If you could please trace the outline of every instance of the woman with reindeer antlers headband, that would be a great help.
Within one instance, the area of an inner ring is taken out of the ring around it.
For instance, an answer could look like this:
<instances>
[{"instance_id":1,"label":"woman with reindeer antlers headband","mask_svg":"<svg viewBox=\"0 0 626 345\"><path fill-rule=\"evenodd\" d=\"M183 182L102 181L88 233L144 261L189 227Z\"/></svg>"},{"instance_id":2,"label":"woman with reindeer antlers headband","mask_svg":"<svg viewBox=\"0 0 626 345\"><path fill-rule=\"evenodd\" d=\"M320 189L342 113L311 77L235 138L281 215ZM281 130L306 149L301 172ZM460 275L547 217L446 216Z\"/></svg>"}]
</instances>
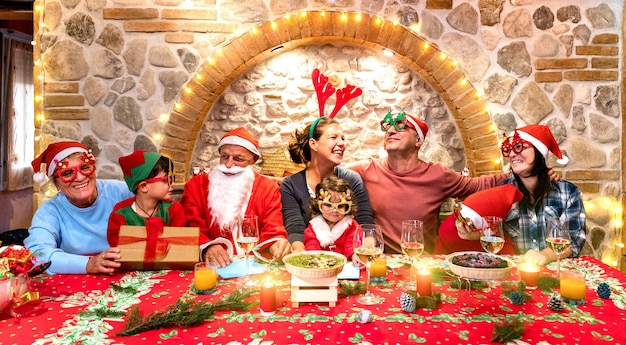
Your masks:
<instances>
[{"instance_id":1,"label":"woman with reindeer antlers headband","mask_svg":"<svg viewBox=\"0 0 626 345\"><path fill-rule=\"evenodd\" d=\"M294 162L307 164L306 169L285 178L281 184L281 191L284 222L294 251L304 250L304 231L308 224L310 199L315 196L316 186L325 178L333 175L347 181L349 186L353 193L353 200L358 206L355 218L358 223L362 224L373 223L373 216L367 192L359 175L351 171L337 166L341 163L346 146L345 136L339 122L333 118L337 113L348 101L361 95L362 90L351 85L337 90L328 82L328 78L315 69L312 76L313 82L318 98L320 117L302 130L296 130L293 140L289 145L290 156ZM337 101L334 108L328 117L324 116L325 101L336 92Z\"/></svg>"}]
</instances>

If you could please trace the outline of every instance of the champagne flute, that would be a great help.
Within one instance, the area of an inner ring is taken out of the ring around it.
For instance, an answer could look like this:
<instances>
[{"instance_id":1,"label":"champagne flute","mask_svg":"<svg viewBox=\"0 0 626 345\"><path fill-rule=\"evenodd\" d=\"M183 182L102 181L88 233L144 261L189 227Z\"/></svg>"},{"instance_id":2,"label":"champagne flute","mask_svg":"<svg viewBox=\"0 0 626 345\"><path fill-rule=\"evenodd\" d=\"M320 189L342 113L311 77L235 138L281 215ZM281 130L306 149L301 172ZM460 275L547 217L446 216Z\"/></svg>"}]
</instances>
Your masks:
<instances>
[{"instance_id":1,"label":"champagne flute","mask_svg":"<svg viewBox=\"0 0 626 345\"><path fill-rule=\"evenodd\" d=\"M377 258L383 254L384 244L382 232L380 227L374 224L364 224L354 233L353 243L354 251L357 255L360 261L365 264L367 272L367 279L366 283L367 290L366 294L357 298L357 302L367 305L380 304L384 299L371 293L369 288L370 274L370 269L371 265Z\"/></svg>"},{"instance_id":2,"label":"champagne flute","mask_svg":"<svg viewBox=\"0 0 626 345\"><path fill-rule=\"evenodd\" d=\"M240 279L240 285L247 287L252 287L258 285L258 281L249 276L249 254L257 244L259 239L258 218L256 215L245 215L241 221L238 228L237 243L245 251L246 269L245 276Z\"/></svg>"},{"instance_id":3,"label":"champagne flute","mask_svg":"<svg viewBox=\"0 0 626 345\"><path fill-rule=\"evenodd\" d=\"M560 256L570 248L571 239L569 231L568 222L555 217L546 218L545 237L547 246L555 252L557 269L556 276L560 277Z\"/></svg>"},{"instance_id":4,"label":"champagne flute","mask_svg":"<svg viewBox=\"0 0 626 345\"><path fill-rule=\"evenodd\" d=\"M486 216L482 218L484 219L483 227L480 229L481 233L480 241L481 245L485 251L493 255L497 254L504 246L505 241L504 238L502 223L502 218L494 216Z\"/></svg>"},{"instance_id":5,"label":"champagne flute","mask_svg":"<svg viewBox=\"0 0 626 345\"><path fill-rule=\"evenodd\" d=\"M409 271L409 284L407 285L407 289L414 290L416 289L415 275L413 273L413 269L417 264L417 258L422 254L424 247L423 226L423 222L419 220L402 220L401 249L404 255L405 255L411 260L411 268Z\"/></svg>"}]
</instances>

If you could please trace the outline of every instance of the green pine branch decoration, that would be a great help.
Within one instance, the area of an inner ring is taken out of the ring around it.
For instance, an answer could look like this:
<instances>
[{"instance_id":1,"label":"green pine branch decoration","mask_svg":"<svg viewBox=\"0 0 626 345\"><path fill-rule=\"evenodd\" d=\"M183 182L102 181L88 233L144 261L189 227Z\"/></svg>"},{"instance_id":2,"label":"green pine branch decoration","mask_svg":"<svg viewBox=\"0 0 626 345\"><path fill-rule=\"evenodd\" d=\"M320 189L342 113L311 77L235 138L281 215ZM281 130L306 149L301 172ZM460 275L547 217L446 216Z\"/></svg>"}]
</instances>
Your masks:
<instances>
[{"instance_id":1,"label":"green pine branch decoration","mask_svg":"<svg viewBox=\"0 0 626 345\"><path fill-rule=\"evenodd\" d=\"M506 321L499 323L494 324L494 328L490 340L493 342L498 342L505 343L511 340L521 338L525 328L523 323L517 319L513 319L510 321Z\"/></svg>"},{"instance_id":2,"label":"green pine branch decoration","mask_svg":"<svg viewBox=\"0 0 626 345\"><path fill-rule=\"evenodd\" d=\"M137 288L132 286L126 286L124 287L119 284L115 283L111 283L110 286L112 291L116 292L117 293L123 293L131 295L133 295L137 293Z\"/></svg>"},{"instance_id":3,"label":"green pine branch decoration","mask_svg":"<svg viewBox=\"0 0 626 345\"><path fill-rule=\"evenodd\" d=\"M346 297L361 294L366 292L366 287L365 283L361 282L355 282L353 283L345 281L340 281L339 284L340 290L338 294L338 296L342 297Z\"/></svg>"},{"instance_id":4,"label":"green pine branch decoration","mask_svg":"<svg viewBox=\"0 0 626 345\"><path fill-rule=\"evenodd\" d=\"M553 288L559 287L560 285L560 280L556 278L552 277L540 276L538 280L538 288L543 292L547 294L551 294L553 292Z\"/></svg>"},{"instance_id":5,"label":"green pine branch decoration","mask_svg":"<svg viewBox=\"0 0 626 345\"><path fill-rule=\"evenodd\" d=\"M125 314L123 311L113 310L105 306L101 306L96 308L79 312L78 315L85 318L92 319L116 318L122 318Z\"/></svg>"},{"instance_id":6,"label":"green pine branch decoration","mask_svg":"<svg viewBox=\"0 0 626 345\"><path fill-rule=\"evenodd\" d=\"M437 309L438 305L440 304L442 300L441 298L442 294L438 292L432 292L430 296L418 296L416 290L407 290L406 293L410 294L416 301L416 308L419 309L421 308L426 309Z\"/></svg>"},{"instance_id":7,"label":"green pine branch decoration","mask_svg":"<svg viewBox=\"0 0 626 345\"><path fill-rule=\"evenodd\" d=\"M532 299L532 295L525 291L526 290L526 286L525 282L520 280L521 281L515 282L502 282L501 285L503 293L503 294L507 299L511 297L510 296L512 292L516 291L520 292L523 296L524 297L524 301L526 302Z\"/></svg>"},{"instance_id":8,"label":"green pine branch decoration","mask_svg":"<svg viewBox=\"0 0 626 345\"><path fill-rule=\"evenodd\" d=\"M258 304L258 302L246 302L244 299L250 296L254 292L251 290L234 290L231 294L226 296L214 303L202 301L183 299L178 300L175 304L168 306L162 310L153 312L148 315L142 315L137 305L129 309L125 326L123 330L116 335L123 336L135 335L142 332L161 328L178 327L189 327L197 325L212 317L216 311L227 310L235 310L244 311L249 309Z\"/></svg>"}]
</instances>

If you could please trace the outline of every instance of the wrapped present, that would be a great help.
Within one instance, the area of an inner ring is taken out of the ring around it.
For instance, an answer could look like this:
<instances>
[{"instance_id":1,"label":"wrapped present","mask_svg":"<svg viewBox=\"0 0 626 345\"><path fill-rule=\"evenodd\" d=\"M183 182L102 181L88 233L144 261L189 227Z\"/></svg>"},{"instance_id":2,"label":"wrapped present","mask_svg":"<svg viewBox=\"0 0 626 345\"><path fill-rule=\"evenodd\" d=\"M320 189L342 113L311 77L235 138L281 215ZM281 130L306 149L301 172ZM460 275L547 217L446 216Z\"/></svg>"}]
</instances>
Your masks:
<instances>
[{"instance_id":1,"label":"wrapped present","mask_svg":"<svg viewBox=\"0 0 626 345\"><path fill-rule=\"evenodd\" d=\"M191 270L199 259L199 227L183 227L151 226L147 223L147 226L121 226L119 236L119 246L122 258L116 261L122 264L121 269L128 270L143 270L178 269Z\"/></svg>"},{"instance_id":2,"label":"wrapped present","mask_svg":"<svg viewBox=\"0 0 626 345\"><path fill-rule=\"evenodd\" d=\"M28 249L23 246L14 244L4 248L0 254L0 272L1 274L5 267L8 267L9 271L16 275L26 273L34 267L36 259Z\"/></svg>"}]
</instances>

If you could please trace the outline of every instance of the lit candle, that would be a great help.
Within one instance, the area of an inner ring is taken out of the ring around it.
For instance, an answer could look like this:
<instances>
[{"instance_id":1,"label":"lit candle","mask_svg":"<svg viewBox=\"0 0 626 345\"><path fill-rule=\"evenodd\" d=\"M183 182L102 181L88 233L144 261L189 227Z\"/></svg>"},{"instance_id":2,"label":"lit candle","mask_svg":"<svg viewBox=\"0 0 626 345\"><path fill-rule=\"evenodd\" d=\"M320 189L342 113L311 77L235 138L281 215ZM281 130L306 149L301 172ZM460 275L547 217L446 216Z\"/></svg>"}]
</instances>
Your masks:
<instances>
[{"instance_id":1,"label":"lit candle","mask_svg":"<svg viewBox=\"0 0 626 345\"><path fill-rule=\"evenodd\" d=\"M207 263L201 262L195 264L194 269L194 287L198 292L203 293L211 293L215 290L217 283L217 272L214 265Z\"/></svg>"},{"instance_id":2,"label":"lit candle","mask_svg":"<svg viewBox=\"0 0 626 345\"><path fill-rule=\"evenodd\" d=\"M260 292L260 312L261 316L270 316L274 314L276 309L276 289L274 284L268 276L265 282L261 285Z\"/></svg>"},{"instance_id":3,"label":"lit candle","mask_svg":"<svg viewBox=\"0 0 626 345\"><path fill-rule=\"evenodd\" d=\"M421 296L430 296L432 291L432 273L425 268L421 268L417 274L417 293Z\"/></svg>"},{"instance_id":4,"label":"lit candle","mask_svg":"<svg viewBox=\"0 0 626 345\"><path fill-rule=\"evenodd\" d=\"M584 274L579 272L571 271L561 271L560 276L560 293L564 300L569 303L578 304L583 304L586 296L586 284Z\"/></svg>"},{"instance_id":5,"label":"lit candle","mask_svg":"<svg viewBox=\"0 0 626 345\"><path fill-rule=\"evenodd\" d=\"M528 262L524 262L519 265L519 271L520 279L525 282L526 288L531 289L537 289L540 270L539 266Z\"/></svg>"}]
</instances>

